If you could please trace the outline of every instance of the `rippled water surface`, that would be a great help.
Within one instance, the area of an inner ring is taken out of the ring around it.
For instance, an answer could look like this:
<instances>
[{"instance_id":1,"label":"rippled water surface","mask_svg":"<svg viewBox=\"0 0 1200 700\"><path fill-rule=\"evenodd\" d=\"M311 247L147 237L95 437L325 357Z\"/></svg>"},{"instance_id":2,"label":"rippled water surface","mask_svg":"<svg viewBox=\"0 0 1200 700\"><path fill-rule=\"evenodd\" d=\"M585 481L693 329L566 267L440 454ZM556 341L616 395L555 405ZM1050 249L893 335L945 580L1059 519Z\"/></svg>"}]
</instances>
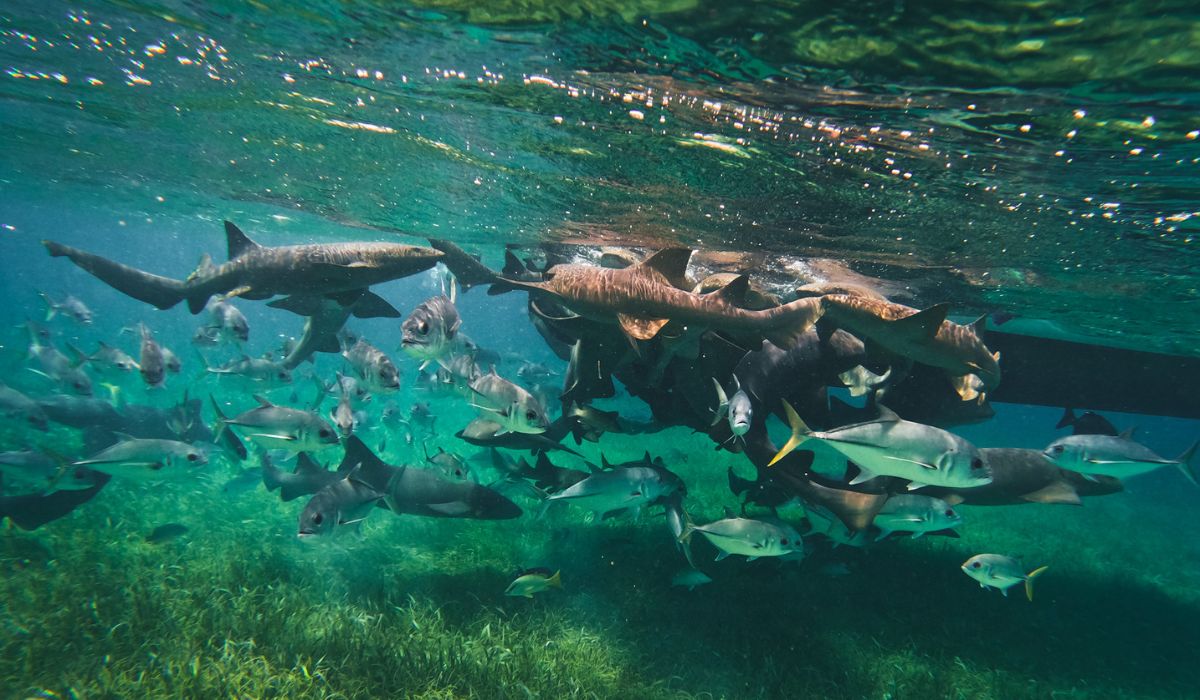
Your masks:
<instances>
[{"instance_id":1,"label":"rippled water surface","mask_svg":"<svg viewBox=\"0 0 1200 700\"><path fill-rule=\"evenodd\" d=\"M836 258L888 276L933 279L968 312L997 310L1059 322L1071 331L1190 353L1196 342L1197 93L1194 78L1197 15L1189 3L1145 9L1011 2L973 12L957 4L874 3L830 12L807 3L753 4L738 9L693 3L436 3L411 7L389 3L99 3L80 6L18 2L4 9L1 51L6 200L89 197L105 208L96 225L175 214L212 219L248 209L284 231L301 212L353 227L492 242L607 241L656 246L675 241L712 248Z\"/></svg>"}]
</instances>

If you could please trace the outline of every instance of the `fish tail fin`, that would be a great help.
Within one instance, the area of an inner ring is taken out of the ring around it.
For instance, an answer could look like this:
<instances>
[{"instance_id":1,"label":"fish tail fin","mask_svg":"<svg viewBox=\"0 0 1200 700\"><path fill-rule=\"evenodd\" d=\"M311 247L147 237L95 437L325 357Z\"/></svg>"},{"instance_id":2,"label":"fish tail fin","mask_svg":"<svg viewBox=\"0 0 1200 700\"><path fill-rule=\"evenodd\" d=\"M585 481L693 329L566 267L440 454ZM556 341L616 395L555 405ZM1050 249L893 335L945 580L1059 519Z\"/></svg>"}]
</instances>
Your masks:
<instances>
[{"instance_id":1,"label":"fish tail fin","mask_svg":"<svg viewBox=\"0 0 1200 700\"><path fill-rule=\"evenodd\" d=\"M1177 466L1187 479L1195 485L1200 485L1197 478L1195 465L1192 463L1197 451L1200 446L1200 440L1192 444L1189 448L1177 458Z\"/></svg>"},{"instance_id":2,"label":"fish tail fin","mask_svg":"<svg viewBox=\"0 0 1200 700\"><path fill-rule=\"evenodd\" d=\"M1043 566L1029 572L1025 580L1025 588L1028 600L1031 602L1033 601L1033 587L1035 579L1044 573L1050 566Z\"/></svg>"},{"instance_id":3,"label":"fish tail fin","mask_svg":"<svg viewBox=\"0 0 1200 700\"><path fill-rule=\"evenodd\" d=\"M51 321L57 314L57 310L48 295L44 292L39 291L38 294L43 301L46 307L46 312L45 321Z\"/></svg>"},{"instance_id":4,"label":"fish tail fin","mask_svg":"<svg viewBox=\"0 0 1200 700\"><path fill-rule=\"evenodd\" d=\"M562 587L561 579L560 575L561 571L556 571L554 575L547 579L547 585L553 587L561 589Z\"/></svg>"},{"instance_id":5,"label":"fish tail fin","mask_svg":"<svg viewBox=\"0 0 1200 700\"><path fill-rule=\"evenodd\" d=\"M718 399L718 407L713 411L714 415L711 425L715 427L728 409L728 398L723 388L717 379L713 376L712 380Z\"/></svg>"},{"instance_id":6,"label":"fish tail fin","mask_svg":"<svg viewBox=\"0 0 1200 700\"><path fill-rule=\"evenodd\" d=\"M772 466L796 448L806 440L811 432L808 427L788 402L784 399L782 402L792 433L788 440L767 465Z\"/></svg>"},{"instance_id":7,"label":"fish tail fin","mask_svg":"<svg viewBox=\"0 0 1200 700\"><path fill-rule=\"evenodd\" d=\"M214 443L220 442L224 433L228 428L227 417L220 408L214 396L210 393L210 401L216 417L217 426L214 432L215 434L213 440Z\"/></svg>"},{"instance_id":8,"label":"fish tail fin","mask_svg":"<svg viewBox=\"0 0 1200 700\"><path fill-rule=\"evenodd\" d=\"M186 283L179 280L152 274L67 245L44 239L43 244L52 257L67 257L80 268L126 295L150 304L160 309L167 309L173 307L185 298Z\"/></svg>"}]
</instances>

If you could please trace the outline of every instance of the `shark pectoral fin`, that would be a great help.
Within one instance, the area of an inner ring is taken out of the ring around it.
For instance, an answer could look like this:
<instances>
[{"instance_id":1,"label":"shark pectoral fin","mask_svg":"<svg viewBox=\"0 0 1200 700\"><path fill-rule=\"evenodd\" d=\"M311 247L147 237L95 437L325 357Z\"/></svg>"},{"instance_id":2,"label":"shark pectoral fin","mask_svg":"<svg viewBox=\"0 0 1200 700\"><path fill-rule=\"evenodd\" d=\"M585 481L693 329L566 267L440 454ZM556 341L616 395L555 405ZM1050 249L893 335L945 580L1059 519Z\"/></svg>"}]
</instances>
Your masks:
<instances>
[{"instance_id":1,"label":"shark pectoral fin","mask_svg":"<svg viewBox=\"0 0 1200 700\"><path fill-rule=\"evenodd\" d=\"M729 553L723 550L719 550L715 558L715 561L720 561L728 557Z\"/></svg>"},{"instance_id":2,"label":"shark pectoral fin","mask_svg":"<svg viewBox=\"0 0 1200 700\"><path fill-rule=\"evenodd\" d=\"M1044 487L1021 496L1021 500L1036 503L1082 505L1081 499L1073 486L1065 481L1056 481Z\"/></svg>"},{"instance_id":3,"label":"shark pectoral fin","mask_svg":"<svg viewBox=\"0 0 1200 700\"><path fill-rule=\"evenodd\" d=\"M747 556L746 559L747 562L752 562L758 559L760 557L754 556Z\"/></svg>"},{"instance_id":4,"label":"shark pectoral fin","mask_svg":"<svg viewBox=\"0 0 1200 700\"><path fill-rule=\"evenodd\" d=\"M924 531L919 530L912 533L912 539L916 539L921 537L924 533Z\"/></svg>"},{"instance_id":5,"label":"shark pectoral fin","mask_svg":"<svg viewBox=\"0 0 1200 700\"><path fill-rule=\"evenodd\" d=\"M865 468L859 465L859 474L854 479L849 482L849 485L856 485L870 480L876 478L876 474Z\"/></svg>"},{"instance_id":6,"label":"shark pectoral fin","mask_svg":"<svg viewBox=\"0 0 1200 700\"><path fill-rule=\"evenodd\" d=\"M968 374L956 377L950 377L950 381L955 390L963 401L980 401L983 395L980 390L984 385L982 380L977 376L973 374Z\"/></svg>"},{"instance_id":7,"label":"shark pectoral fin","mask_svg":"<svg viewBox=\"0 0 1200 700\"><path fill-rule=\"evenodd\" d=\"M337 338L333 335L327 335L321 337L312 344L315 351L334 354L341 353L341 348Z\"/></svg>"},{"instance_id":8,"label":"shark pectoral fin","mask_svg":"<svg viewBox=\"0 0 1200 700\"><path fill-rule=\"evenodd\" d=\"M628 336L636 340L652 340L664 326L668 323L669 319L640 318L626 314L620 313L617 317L621 327Z\"/></svg>"},{"instance_id":9,"label":"shark pectoral fin","mask_svg":"<svg viewBox=\"0 0 1200 700\"><path fill-rule=\"evenodd\" d=\"M312 316L318 314L321 310L322 302L320 297L309 295L292 295L273 300L267 303L268 307L285 310L303 316Z\"/></svg>"},{"instance_id":10,"label":"shark pectoral fin","mask_svg":"<svg viewBox=\"0 0 1200 700\"><path fill-rule=\"evenodd\" d=\"M929 485L927 484L916 482L910 482L907 486L907 491L916 491Z\"/></svg>"},{"instance_id":11,"label":"shark pectoral fin","mask_svg":"<svg viewBox=\"0 0 1200 700\"><path fill-rule=\"evenodd\" d=\"M352 315L357 318L398 318L402 315L393 305L378 295L368 290L364 290L352 307Z\"/></svg>"},{"instance_id":12,"label":"shark pectoral fin","mask_svg":"<svg viewBox=\"0 0 1200 700\"><path fill-rule=\"evenodd\" d=\"M949 309L949 304L938 304L908 316L891 322L891 327L897 331L919 338L932 339L940 328L945 319Z\"/></svg>"},{"instance_id":13,"label":"shark pectoral fin","mask_svg":"<svg viewBox=\"0 0 1200 700\"><path fill-rule=\"evenodd\" d=\"M427 504L426 507L430 510L449 517L460 517L468 515L472 512L470 507L467 503L460 501L451 502L436 504Z\"/></svg>"}]
</instances>

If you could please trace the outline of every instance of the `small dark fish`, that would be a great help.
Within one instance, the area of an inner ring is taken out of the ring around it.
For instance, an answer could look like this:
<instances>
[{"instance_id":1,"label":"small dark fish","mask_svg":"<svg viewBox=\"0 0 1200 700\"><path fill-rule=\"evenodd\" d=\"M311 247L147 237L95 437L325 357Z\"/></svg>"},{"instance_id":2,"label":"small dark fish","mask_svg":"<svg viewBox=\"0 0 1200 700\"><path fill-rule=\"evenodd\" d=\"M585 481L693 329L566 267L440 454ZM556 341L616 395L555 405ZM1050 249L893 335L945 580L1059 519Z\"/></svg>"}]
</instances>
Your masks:
<instances>
[{"instance_id":1,"label":"small dark fish","mask_svg":"<svg viewBox=\"0 0 1200 700\"><path fill-rule=\"evenodd\" d=\"M161 544L178 538L188 532L188 528L182 524L176 523L169 523L155 528L150 534L145 537L145 542L151 544Z\"/></svg>"},{"instance_id":2,"label":"small dark fish","mask_svg":"<svg viewBox=\"0 0 1200 700\"><path fill-rule=\"evenodd\" d=\"M1095 435L1118 436L1119 432L1114 425L1102 416L1091 411L1087 411L1077 416L1070 407L1066 407L1062 416L1055 427L1059 429L1071 426L1073 435Z\"/></svg>"}]
</instances>

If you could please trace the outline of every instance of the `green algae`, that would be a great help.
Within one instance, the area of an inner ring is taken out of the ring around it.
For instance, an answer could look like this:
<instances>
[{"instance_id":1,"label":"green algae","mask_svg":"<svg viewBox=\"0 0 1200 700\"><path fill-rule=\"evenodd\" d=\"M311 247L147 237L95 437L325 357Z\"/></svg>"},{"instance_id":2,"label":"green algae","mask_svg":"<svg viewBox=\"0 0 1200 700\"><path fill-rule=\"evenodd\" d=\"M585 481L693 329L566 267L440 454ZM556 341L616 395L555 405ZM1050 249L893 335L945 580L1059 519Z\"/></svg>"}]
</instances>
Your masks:
<instances>
[{"instance_id":1,"label":"green algae","mask_svg":"<svg viewBox=\"0 0 1200 700\"><path fill-rule=\"evenodd\" d=\"M867 552L821 549L798 567L770 561L710 563L712 552L700 548L697 560L716 582L691 593L669 588L670 575L683 566L660 515L596 523L569 509L510 522L488 523L371 516L361 534L325 547L302 546L292 534L299 503L284 504L262 490L222 503L216 479L192 491L113 485L83 509L32 534L8 527L0 536L0 630L0 685L6 697L43 692L78 698L170 697L669 698L858 698L1185 697L1190 690L1185 651L1157 640L1182 637L1200 621L1197 566L1164 566L1167 561L1196 561L1195 544L1157 536L1172 524L1128 494L1072 507L967 508L962 540L927 538L889 543ZM615 462L658 445L690 485L689 508L698 520L714 517L732 501L722 482L728 459L680 429L643 442L608 435L601 444ZM980 590L957 566L978 550L1024 553L1031 565L1052 564L1033 603ZM513 570L535 563L561 568L565 587L529 601L502 596ZM189 524L188 535L158 547L142 543L141 533L168 518ZM1132 519L1150 536L1115 538L1104 528ZM852 574L832 579L818 572L827 561L846 561ZM1104 612L1120 611L1121 625L1111 630Z\"/></svg>"}]
</instances>

